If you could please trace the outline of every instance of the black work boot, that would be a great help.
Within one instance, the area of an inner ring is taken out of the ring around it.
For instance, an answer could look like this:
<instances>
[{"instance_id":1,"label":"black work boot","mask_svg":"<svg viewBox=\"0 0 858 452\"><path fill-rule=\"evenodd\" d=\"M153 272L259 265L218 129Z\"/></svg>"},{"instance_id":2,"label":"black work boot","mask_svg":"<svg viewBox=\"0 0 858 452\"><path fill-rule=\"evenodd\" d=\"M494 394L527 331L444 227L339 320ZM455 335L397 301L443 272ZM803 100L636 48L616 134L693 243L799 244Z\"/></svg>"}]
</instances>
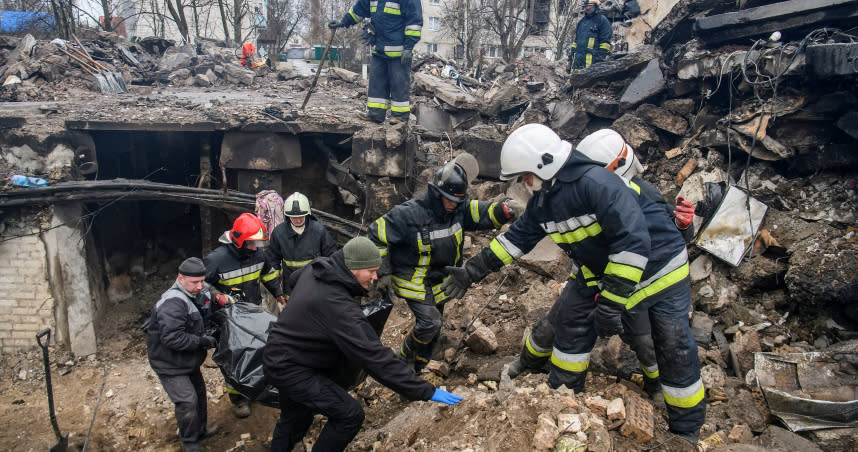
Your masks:
<instances>
[{"instance_id":1,"label":"black work boot","mask_svg":"<svg viewBox=\"0 0 858 452\"><path fill-rule=\"evenodd\" d=\"M518 359L515 360L504 365L502 370L502 374L506 374L512 379L516 378L519 375L525 370L524 364Z\"/></svg>"}]
</instances>

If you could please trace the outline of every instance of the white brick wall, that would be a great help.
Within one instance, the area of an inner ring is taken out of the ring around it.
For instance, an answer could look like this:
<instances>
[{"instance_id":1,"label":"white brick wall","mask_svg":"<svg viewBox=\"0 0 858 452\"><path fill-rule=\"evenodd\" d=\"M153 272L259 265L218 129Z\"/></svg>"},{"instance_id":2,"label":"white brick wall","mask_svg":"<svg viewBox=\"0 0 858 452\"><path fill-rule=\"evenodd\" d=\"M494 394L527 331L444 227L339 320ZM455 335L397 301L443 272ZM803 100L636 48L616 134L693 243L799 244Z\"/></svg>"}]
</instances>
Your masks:
<instances>
[{"instance_id":1,"label":"white brick wall","mask_svg":"<svg viewBox=\"0 0 858 452\"><path fill-rule=\"evenodd\" d=\"M5 241L0 242L0 285L3 289L0 295L0 352L5 353L31 349L37 346L35 339L36 333L46 327L54 327L53 310L54 301L51 293L47 275L45 247L39 237L37 229L7 229L0 239ZM33 234L8 240L10 236Z\"/></svg>"}]
</instances>

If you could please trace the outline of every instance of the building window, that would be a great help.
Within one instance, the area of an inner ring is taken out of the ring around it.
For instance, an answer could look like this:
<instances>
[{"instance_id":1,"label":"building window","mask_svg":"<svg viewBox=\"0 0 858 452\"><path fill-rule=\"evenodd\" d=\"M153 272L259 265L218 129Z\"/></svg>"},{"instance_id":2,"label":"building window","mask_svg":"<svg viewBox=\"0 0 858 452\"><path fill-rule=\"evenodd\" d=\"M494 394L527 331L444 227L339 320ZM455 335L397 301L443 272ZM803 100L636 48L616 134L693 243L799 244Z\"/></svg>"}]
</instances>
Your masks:
<instances>
[{"instance_id":1,"label":"building window","mask_svg":"<svg viewBox=\"0 0 858 452\"><path fill-rule=\"evenodd\" d=\"M428 26L429 30L433 30L436 31L440 29L440 19L437 17L429 17L428 24Z\"/></svg>"},{"instance_id":2,"label":"building window","mask_svg":"<svg viewBox=\"0 0 858 452\"><path fill-rule=\"evenodd\" d=\"M493 45L488 47L488 57L490 58L494 58L498 57L500 53L499 50L498 46Z\"/></svg>"},{"instance_id":3,"label":"building window","mask_svg":"<svg viewBox=\"0 0 858 452\"><path fill-rule=\"evenodd\" d=\"M428 43L426 44L427 48L427 52L430 54L438 52L438 44L436 43Z\"/></svg>"},{"instance_id":4,"label":"building window","mask_svg":"<svg viewBox=\"0 0 858 452\"><path fill-rule=\"evenodd\" d=\"M440 0L430 0L430 4L437 5L441 4L440 3Z\"/></svg>"}]
</instances>

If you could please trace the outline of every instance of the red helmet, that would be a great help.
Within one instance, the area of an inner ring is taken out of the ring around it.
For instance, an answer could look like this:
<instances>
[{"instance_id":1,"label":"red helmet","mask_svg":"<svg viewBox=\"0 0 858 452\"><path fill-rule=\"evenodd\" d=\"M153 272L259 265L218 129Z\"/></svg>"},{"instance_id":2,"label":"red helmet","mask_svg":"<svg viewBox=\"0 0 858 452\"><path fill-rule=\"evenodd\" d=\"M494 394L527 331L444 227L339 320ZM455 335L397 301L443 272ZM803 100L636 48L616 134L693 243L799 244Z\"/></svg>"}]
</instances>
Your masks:
<instances>
[{"instance_id":1,"label":"red helmet","mask_svg":"<svg viewBox=\"0 0 858 452\"><path fill-rule=\"evenodd\" d=\"M218 241L226 244L231 243L238 248L242 248L247 244L255 245L259 247L267 245L268 237L267 229L261 219L250 213L242 213L235 221L231 230L225 232Z\"/></svg>"}]
</instances>

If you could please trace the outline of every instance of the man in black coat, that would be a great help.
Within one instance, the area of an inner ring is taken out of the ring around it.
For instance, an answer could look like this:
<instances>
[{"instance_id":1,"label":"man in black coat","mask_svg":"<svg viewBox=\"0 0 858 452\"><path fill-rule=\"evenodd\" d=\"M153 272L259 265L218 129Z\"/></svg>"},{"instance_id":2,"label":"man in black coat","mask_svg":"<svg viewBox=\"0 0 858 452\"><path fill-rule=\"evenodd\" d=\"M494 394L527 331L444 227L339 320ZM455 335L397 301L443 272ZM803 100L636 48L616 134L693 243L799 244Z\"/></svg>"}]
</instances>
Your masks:
<instances>
[{"instance_id":1,"label":"man in black coat","mask_svg":"<svg viewBox=\"0 0 858 452\"><path fill-rule=\"evenodd\" d=\"M166 392L174 404L180 439L188 452L203 451L200 440L214 433L215 427L207 428L206 388L200 367L206 356L206 350L216 346L215 338L204 334L204 319L201 313L201 308L206 311L210 301L207 290L204 292L205 267L201 259L194 257L180 263L177 279L171 288L164 292L154 308L147 326L147 354L151 367L158 376Z\"/></svg>"},{"instance_id":2,"label":"man in black coat","mask_svg":"<svg viewBox=\"0 0 858 452\"><path fill-rule=\"evenodd\" d=\"M271 451L291 451L293 446L302 439L312 422L314 413L321 413L327 417L327 422L314 445L313 451L342 451L359 431L365 416L360 404L332 379L342 367L361 368L378 381L411 400L431 400L452 405L459 402L462 398L439 389L419 377L388 348L382 345L355 298L366 294L381 264L380 254L373 242L364 237L356 237L331 256L318 258L292 275L291 280L294 284L289 302L271 329L263 356L265 374L270 384L278 387L281 413L274 430Z\"/></svg>"}]
</instances>

